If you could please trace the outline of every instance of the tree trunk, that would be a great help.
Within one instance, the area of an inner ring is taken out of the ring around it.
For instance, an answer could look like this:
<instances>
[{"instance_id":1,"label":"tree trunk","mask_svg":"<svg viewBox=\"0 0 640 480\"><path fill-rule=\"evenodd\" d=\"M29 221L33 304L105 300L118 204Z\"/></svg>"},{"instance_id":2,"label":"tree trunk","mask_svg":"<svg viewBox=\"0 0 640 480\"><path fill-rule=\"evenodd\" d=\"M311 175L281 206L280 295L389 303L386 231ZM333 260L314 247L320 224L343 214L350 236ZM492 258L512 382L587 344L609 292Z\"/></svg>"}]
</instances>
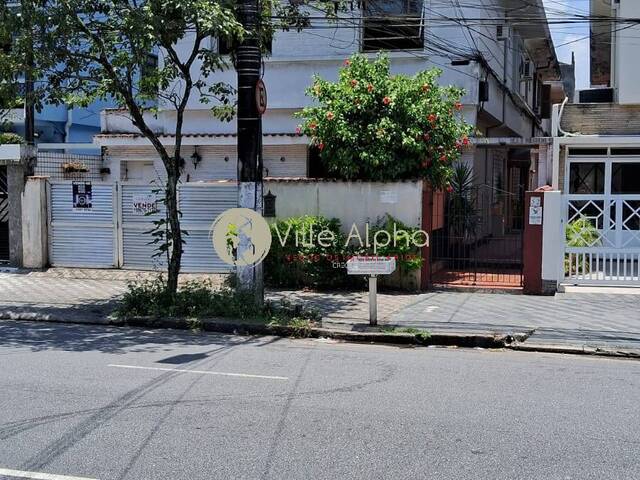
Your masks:
<instances>
[{"instance_id":1,"label":"tree trunk","mask_svg":"<svg viewBox=\"0 0 640 480\"><path fill-rule=\"evenodd\" d=\"M183 249L182 240L182 234L179 215L177 188L179 176L179 161L175 159L172 168L167 169L168 176L166 190L166 204L169 232L169 238L171 241L168 269L168 278L167 287L169 292L173 295L177 292L178 282L181 266L181 261Z\"/></svg>"}]
</instances>

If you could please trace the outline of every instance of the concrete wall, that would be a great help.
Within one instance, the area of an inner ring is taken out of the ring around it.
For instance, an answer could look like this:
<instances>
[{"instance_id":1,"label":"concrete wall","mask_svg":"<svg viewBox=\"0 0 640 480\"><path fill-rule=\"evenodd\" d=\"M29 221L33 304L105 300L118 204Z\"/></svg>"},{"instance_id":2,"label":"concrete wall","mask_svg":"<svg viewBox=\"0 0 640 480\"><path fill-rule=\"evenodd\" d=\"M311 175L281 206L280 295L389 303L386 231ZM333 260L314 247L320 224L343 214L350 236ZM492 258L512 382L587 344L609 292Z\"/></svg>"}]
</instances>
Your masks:
<instances>
[{"instance_id":1,"label":"concrete wall","mask_svg":"<svg viewBox=\"0 0 640 480\"><path fill-rule=\"evenodd\" d=\"M270 180L265 182L264 191L266 195L269 191L276 196L276 216L281 219L305 215L321 215L328 218L336 218L340 220L344 231L348 233L355 222L362 233L366 223L374 224L388 214L409 226L418 227L422 225L422 181L385 183L379 182L341 182L309 180Z\"/></svg>"},{"instance_id":2,"label":"concrete wall","mask_svg":"<svg viewBox=\"0 0 640 480\"><path fill-rule=\"evenodd\" d=\"M372 226L388 214L408 226L422 228L422 197L423 185L422 181L395 182L391 183L375 182L340 182L339 181L306 180L265 180L264 193L270 192L276 196L276 214L278 219L307 215L321 215L329 219L336 218L340 220L343 232L348 234L355 223L364 242L366 223ZM398 271L388 277L383 276L380 280L381 285L393 288L416 291L420 289L421 270L405 273Z\"/></svg>"},{"instance_id":3,"label":"concrete wall","mask_svg":"<svg viewBox=\"0 0 640 480\"><path fill-rule=\"evenodd\" d=\"M558 286L564 278L564 251L565 239L562 207L563 205L561 191L546 191L544 194L543 229L542 252L542 280L543 286L547 291L551 290L553 285Z\"/></svg>"},{"instance_id":4,"label":"concrete wall","mask_svg":"<svg viewBox=\"0 0 640 480\"><path fill-rule=\"evenodd\" d=\"M30 177L27 181L22 196L22 242L23 264L24 268L45 268L48 262L48 224L47 201L47 193L48 183L46 177Z\"/></svg>"}]
</instances>

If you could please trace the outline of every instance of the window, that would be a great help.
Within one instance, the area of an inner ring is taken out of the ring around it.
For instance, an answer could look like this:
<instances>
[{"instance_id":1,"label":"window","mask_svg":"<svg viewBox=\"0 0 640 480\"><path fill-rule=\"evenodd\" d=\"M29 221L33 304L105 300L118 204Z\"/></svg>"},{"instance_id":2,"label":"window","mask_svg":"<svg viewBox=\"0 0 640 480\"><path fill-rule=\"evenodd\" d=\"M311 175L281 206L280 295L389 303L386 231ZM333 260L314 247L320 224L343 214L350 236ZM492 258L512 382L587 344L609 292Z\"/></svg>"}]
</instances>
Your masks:
<instances>
[{"instance_id":1,"label":"window","mask_svg":"<svg viewBox=\"0 0 640 480\"><path fill-rule=\"evenodd\" d=\"M640 194L640 163L613 163L612 168L612 177L611 194Z\"/></svg>"},{"instance_id":2,"label":"window","mask_svg":"<svg viewBox=\"0 0 640 480\"><path fill-rule=\"evenodd\" d=\"M424 49L424 31L422 25L422 18L423 4L422 0L370 0L364 3L363 51L420 49Z\"/></svg>"},{"instance_id":3,"label":"window","mask_svg":"<svg viewBox=\"0 0 640 480\"><path fill-rule=\"evenodd\" d=\"M604 194L605 164L598 162L586 163L570 163L570 178L569 189L571 194Z\"/></svg>"}]
</instances>

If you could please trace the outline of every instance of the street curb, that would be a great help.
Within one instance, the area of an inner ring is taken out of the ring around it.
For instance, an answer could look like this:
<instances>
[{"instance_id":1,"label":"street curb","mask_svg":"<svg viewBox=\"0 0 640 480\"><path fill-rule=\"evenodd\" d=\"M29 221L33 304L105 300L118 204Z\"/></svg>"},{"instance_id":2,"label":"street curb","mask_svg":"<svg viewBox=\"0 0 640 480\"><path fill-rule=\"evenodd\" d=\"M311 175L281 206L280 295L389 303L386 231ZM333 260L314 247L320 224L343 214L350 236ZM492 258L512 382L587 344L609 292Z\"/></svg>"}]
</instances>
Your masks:
<instances>
[{"instance_id":1,"label":"street curb","mask_svg":"<svg viewBox=\"0 0 640 480\"><path fill-rule=\"evenodd\" d=\"M96 325L120 327L125 326L148 328L187 330L198 328L211 333L254 335L268 335L290 337L328 338L347 342L370 343L379 343L397 345L444 346L471 348L503 348L512 341L513 337L509 335L453 334L432 334L427 337L418 337L413 333L353 332L317 327L313 327L302 335L300 329L294 327L278 325L252 324L243 322L214 319L207 319L191 322L185 319L156 319L148 317L140 317L125 319L98 319L80 320L56 318L49 315L23 312L0 312L0 320L37 321L41 322L86 325Z\"/></svg>"},{"instance_id":2,"label":"street curb","mask_svg":"<svg viewBox=\"0 0 640 480\"><path fill-rule=\"evenodd\" d=\"M433 333L428 337L420 338L410 333L359 332L335 330L319 327L313 327L302 336L310 338L327 338L347 342L398 345L433 346L471 348L504 349L515 351L577 355L594 356L627 359L640 359L640 351L619 350L597 347L519 343L523 340L518 336L495 334L491 335L473 334L445 334ZM212 319L200 320L194 324L185 319L157 319L141 317L126 319L91 319L85 320L65 319L32 312L0 312L0 320L31 321L49 323L108 326L119 327L125 326L162 329L191 330L196 325L206 332L239 335L265 335L287 337L300 337L300 329L288 326L256 324Z\"/></svg>"},{"instance_id":3,"label":"street curb","mask_svg":"<svg viewBox=\"0 0 640 480\"><path fill-rule=\"evenodd\" d=\"M432 334L426 337L419 337L414 334L408 333L358 332L337 330L318 327L313 327L303 335L310 338L327 338L349 342L368 343L378 343L404 345L439 346L451 346L467 348L503 348L514 339L509 335L451 334ZM290 337L299 337L301 332L298 328L288 326L276 325L253 324L241 322L207 319L198 321L198 325L203 331L230 334L265 335L272 335ZM123 325L152 328L192 329L188 320L178 319L164 319L158 320L147 318L133 318L124 320L112 321L111 325Z\"/></svg>"},{"instance_id":4,"label":"street curb","mask_svg":"<svg viewBox=\"0 0 640 480\"><path fill-rule=\"evenodd\" d=\"M87 320L78 320L70 318L63 318L53 317L49 314L45 314L36 312L26 312L4 311L0 311L0 320L31 321L37 322L69 324L86 325L98 325L105 326L114 325L107 317L95 318L85 317Z\"/></svg>"},{"instance_id":5,"label":"street curb","mask_svg":"<svg viewBox=\"0 0 640 480\"><path fill-rule=\"evenodd\" d=\"M504 348L516 351L563 354L579 355L634 359L640 359L640 351L622 350L598 347L557 345L537 344L527 344L513 343L505 346Z\"/></svg>"}]
</instances>

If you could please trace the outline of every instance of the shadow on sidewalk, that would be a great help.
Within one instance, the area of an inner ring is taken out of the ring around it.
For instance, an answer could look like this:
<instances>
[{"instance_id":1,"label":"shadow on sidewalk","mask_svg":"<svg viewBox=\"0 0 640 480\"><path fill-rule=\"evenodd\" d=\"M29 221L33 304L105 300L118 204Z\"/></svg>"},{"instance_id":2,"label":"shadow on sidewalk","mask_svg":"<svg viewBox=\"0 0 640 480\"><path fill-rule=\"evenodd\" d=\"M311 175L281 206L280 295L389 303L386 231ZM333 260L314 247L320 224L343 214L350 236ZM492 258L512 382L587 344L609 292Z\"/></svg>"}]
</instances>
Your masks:
<instances>
[{"instance_id":1,"label":"shadow on sidewalk","mask_svg":"<svg viewBox=\"0 0 640 480\"><path fill-rule=\"evenodd\" d=\"M241 337L195 333L187 331L159 330L147 330L131 327L124 328L95 325L82 325L20 321L0 321L0 347L27 348L32 351L59 350L78 352L122 353L175 351L175 344L194 346L232 346L242 344L264 344L266 339L247 337Z\"/></svg>"}]
</instances>

